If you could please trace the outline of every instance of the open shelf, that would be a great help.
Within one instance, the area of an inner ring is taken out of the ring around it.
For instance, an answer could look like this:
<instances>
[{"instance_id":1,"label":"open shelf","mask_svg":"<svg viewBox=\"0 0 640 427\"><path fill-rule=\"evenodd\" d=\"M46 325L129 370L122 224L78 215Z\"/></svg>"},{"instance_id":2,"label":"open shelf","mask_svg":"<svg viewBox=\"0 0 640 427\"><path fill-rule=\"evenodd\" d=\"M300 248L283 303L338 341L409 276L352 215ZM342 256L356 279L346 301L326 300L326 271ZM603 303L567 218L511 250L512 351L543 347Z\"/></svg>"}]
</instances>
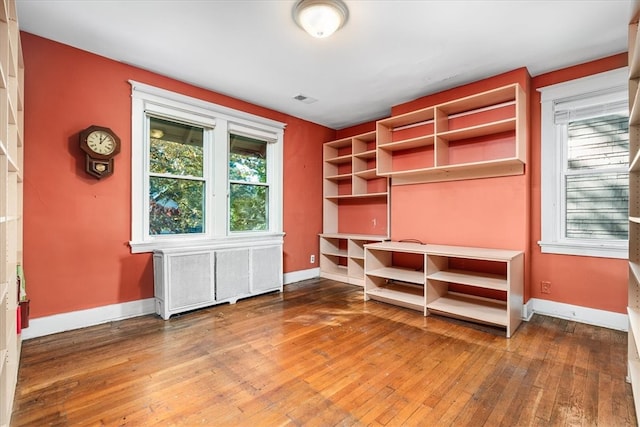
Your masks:
<instances>
[{"instance_id":1,"label":"open shelf","mask_svg":"<svg viewBox=\"0 0 640 427\"><path fill-rule=\"evenodd\" d=\"M508 119L487 123L466 128L448 131L440 132L438 136L449 141L455 141L474 138L487 135L502 133L515 130L516 122L516 118L512 118Z\"/></svg>"},{"instance_id":2,"label":"open shelf","mask_svg":"<svg viewBox=\"0 0 640 427\"><path fill-rule=\"evenodd\" d=\"M374 159L376 156L376 150L374 149L356 153L355 155L354 153L354 157L364 159Z\"/></svg>"},{"instance_id":3,"label":"open shelf","mask_svg":"<svg viewBox=\"0 0 640 427\"><path fill-rule=\"evenodd\" d=\"M397 267L384 267L367 271L367 275L404 282L416 284L424 284L424 271L419 271L411 270L407 268Z\"/></svg>"},{"instance_id":4,"label":"open shelf","mask_svg":"<svg viewBox=\"0 0 640 427\"><path fill-rule=\"evenodd\" d=\"M628 343L635 346L636 352L640 352L640 309L628 307L627 311L628 313L630 325L632 326L633 335L633 339Z\"/></svg>"},{"instance_id":5,"label":"open shelf","mask_svg":"<svg viewBox=\"0 0 640 427\"><path fill-rule=\"evenodd\" d=\"M329 180L334 181L351 180L352 176L352 174L348 173L350 174L343 174L328 176L325 177L325 179Z\"/></svg>"},{"instance_id":6,"label":"open shelf","mask_svg":"<svg viewBox=\"0 0 640 427\"><path fill-rule=\"evenodd\" d=\"M640 172L640 151L636 152L632 159L629 167L629 171L632 172Z\"/></svg>"},{"instance_id":7,"label":"open shelf","mask_svg":"<svg viewBox=\"0 0 640 427\"><path fill-rule=\"evenodd\" d=\"M374 289L370 289L367 293L368 297L375 300L401 306L412 309L423 311L424 309L424 297L422 288L400 284L392 284L378 287Z\"/></svg>"},{"instance_id":8,"label":"open shelf","mask_svg":"<svg viewBox=\"0 0 640 427\"><path fill-rule=\"evenodd\" d=\"M464 319L506 327L507 325L507 318L505 314L507 308L506 302L450 292L445 296L438 298L426 305L428 309L442 314Z\"/></svg>"},{"instance_id":9,"label":"open shelf","mask_svg":"<svg viewBox=\"0 0 640 427\"><path fill-rule=\"evenodd\" d=\"M386 197L388 193L384 192L386 193L370 193L350 195L341 195L325 196L325 199L329 200L352 199L360 199Z\"/></svg>"},{"instance_id":10,"label":"open shelf","mask_svg":"<svg viewBox=\"0 0 640 427\"><path fill-rule=\"evenodd\" d=\"M628 366L629 374L630 378L640 378L640 360L635 359L630 361ZM637 412L640 407L640 382L631 380L633 381L631 382L634 401L634 405Z\"/></svg>"},{"instance_id":11,"label":"open shelf","mask_svg":"<svg viewBox=\"0 0 640 427\"><path fill-rule=\"evenodd\" d=\"M378 177L375 169L367 169L369 170L358 171L360 172L355 172L354 175L360 178L367 180L373 179Z\"/></svg>"},{"instance_id":12,"label":"open shelf","mask_svg":"<svg viewBox=\"0 0 640 427\"><path fill-rule=\"evenodd\" d=\"M0 372L2 372L5 368L6 358L7 354L7 350L5 349L0 349Z\"/></svg>"},{"instance_id":13,"label":"open shelf","mask_svg":"<svg viewBox=\"0 0 640 427\"><path fill-rule=\"evenodd\" d=\"M640 265L636 262L629 261L630 272L629 275L630 280L635 280L636 283L640 283Z\"/></svg>"},{"instance_id":14,"label":"open shelf","mask_svg":"<svg viewBox=\"0 0 640 427\"><path fill-rule=\"evenodd\" d=\"M416 148L424 146L433 145L435 142L435 138L432 134L430 135L422 136L403 140L386 143L378 145L378 148L387 151L395 151Z\"/></svg>"},{"instance_id":15,"label":"open shelf","mask_svg":"<svg viewBox=\"0 0 640 427\"><path fill-rule=\"evenodd\" d=\"M349 154L350 155L346 155L325 159L325 163L336 164L350 163L353 157Z\"/></svg>"},{"instance_id":16,"label":"open shelf","mask_svg":"<svg viewBox=\"0 0 640 427\"><path fill-rule=\"evenodd\" d=\"M447 270L445 271L439 271L428 275L427 279L435 280L453 283L503 291L507 291L508 285L507 279L502 276L494 274L478 272L471 273L461 270Z\"/></svg>"},{"instance_id":17,"label":"open shelf","mask_svg":"<svg viewBox=\"0 0 640 427\"><path fill-rule=\"evenodd\" d=\"M524 171L524 164L518 159L502 159L500 160L462 164L457 164L421 169L393 172L386 174L393 178L392 185L402 185L418 183L439 182L456 180L485 178L497 176L521 175Z\"/></svg>"},{"instance_id":18,"label":"open shelf","mask_svg":"<svg viewBox=\"0 0 640 427\"><path fill-rule=\"evenodd\" d=\"M346 258L347 256L347 251L345 250L340 250L332 251L328 250L330 251L322 252L326 255Z\"/></svg>"}]
</instances>

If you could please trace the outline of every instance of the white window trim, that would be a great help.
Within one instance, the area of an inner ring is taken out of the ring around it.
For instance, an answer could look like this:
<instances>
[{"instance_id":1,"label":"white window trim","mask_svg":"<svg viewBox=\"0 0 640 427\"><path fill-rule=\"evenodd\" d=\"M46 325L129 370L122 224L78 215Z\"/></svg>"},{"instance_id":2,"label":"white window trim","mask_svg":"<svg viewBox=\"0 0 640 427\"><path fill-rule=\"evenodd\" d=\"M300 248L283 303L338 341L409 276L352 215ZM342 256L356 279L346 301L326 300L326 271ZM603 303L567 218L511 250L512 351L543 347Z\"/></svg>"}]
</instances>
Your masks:
<instances>
[{"instance_id":1,"label":"white window trim","mask_svg":"<svg viewBox=\"0 0 640 427\"><path fill-rule=\"evenodd\" d=\"M564 155L563 150L563 144L557 144L556 126L554 124L554 101L608 89L619 88L626 91L628 79L628 67L614 70L537 89L541 94L541 239L538 243L542 253L548 253L624 259L628 259L628 241L609 241L589 242L572 239L563 238L561 223L563 204L562 191L559 182Z\"/></svg>"},{"instance_id":2,"label":"white window trim","mask_svg":"<svg viewBox=\"0 0 640 427\"><path fill-rule=\"evenodd\" d=\"M190 247L207 247L224 245L224 247L241 247L253 244L281 243L284 235L282 219L283 199L283 143L286 124L142 83L130 80L132 91L132 133L131 137L132 191L132 222L130 246L132 253L150 252L159 249ZM204 165L213 169L213 188L207 188L205 206L206 218L205 233L196 235L148 236L148 214L145 209L148 191L145 175L145 165L148 161L148 151L145 143L147 136L146 118L148 113L163 117L194 122L213 130L215 143L210 145L213 151L214 165ZM268 171L269 188L269 231L236 232L230 233L228 223L228 137L230 130L269 141L267 155L270 160Z\"/></svg>"}]
</instances>

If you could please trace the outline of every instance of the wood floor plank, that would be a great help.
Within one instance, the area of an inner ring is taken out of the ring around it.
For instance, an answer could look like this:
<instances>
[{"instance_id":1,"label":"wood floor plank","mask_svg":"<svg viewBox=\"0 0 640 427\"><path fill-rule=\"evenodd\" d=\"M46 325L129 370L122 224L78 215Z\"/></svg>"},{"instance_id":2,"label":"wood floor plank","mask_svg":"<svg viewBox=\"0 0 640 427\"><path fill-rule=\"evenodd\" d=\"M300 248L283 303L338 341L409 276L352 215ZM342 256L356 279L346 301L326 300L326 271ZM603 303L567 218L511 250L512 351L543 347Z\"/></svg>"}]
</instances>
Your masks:
<instances>
[{"instance_id":1,"label":"wood floor plank","mask_svg":"<svg viewBox=\"0 0 640 427\"><path fill-rule=\"evenodd\" d=\"M24 341L11 426L88 425L164 426L169 425L264 426L479 426L486 425L533 426L568 425L631 426L637 423L630 386L625 383L627 346L625 333L538 315L523 323L510 340L505 338L503 329L435 316L424 317L419 312L374 301L364 301L361 288L323 279L315 279L286 286L284 293L273 293L175 316L165 322L157 316L146 316Z\"/></svg>"}]
</instances>

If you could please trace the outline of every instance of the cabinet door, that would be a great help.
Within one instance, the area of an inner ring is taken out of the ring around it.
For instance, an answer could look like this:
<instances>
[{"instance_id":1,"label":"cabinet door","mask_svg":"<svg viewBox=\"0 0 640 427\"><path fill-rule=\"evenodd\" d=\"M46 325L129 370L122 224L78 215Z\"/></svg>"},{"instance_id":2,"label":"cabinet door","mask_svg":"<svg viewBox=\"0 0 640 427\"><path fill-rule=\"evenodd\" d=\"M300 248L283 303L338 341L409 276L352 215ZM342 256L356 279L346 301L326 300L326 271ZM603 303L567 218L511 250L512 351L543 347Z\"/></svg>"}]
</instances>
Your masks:
<instances>
[{"instance_id":1,"label":"cabinet door","mask_svg":"<svg viewBox=\"0 0 640 427\"><path fill-rule=\"evenodd\" d=\"M221 301L229 299L235 299L249 294L249 249L239 249L237 250L228 250L216 251L216 300Z\"/></svg>"},{"instance_id":2,"label":"cabinet door","mask_svg":"<svg viewBox=\"0 0 640 427\"><path fill-rule=\"evenodd\" d=\"M183 308L187 308L191 306L200 306L204 304L214 302L214 275L213 252L204 252L202 253L196 253L173 255L168 255L168 280L169 308L173 311Z\"/></svg>"},{"instance_id":3,"label":"cabinet door","mask_svg":"<svg viewBox=\"0 0 640 427\"><path fill-rule=\"evenodd\" d=\"M270 246L272 247L256 248L252 250L252 292L257 293L265 291L281 289L282 285L282 246Z\"/></svg>"}]
</instances>

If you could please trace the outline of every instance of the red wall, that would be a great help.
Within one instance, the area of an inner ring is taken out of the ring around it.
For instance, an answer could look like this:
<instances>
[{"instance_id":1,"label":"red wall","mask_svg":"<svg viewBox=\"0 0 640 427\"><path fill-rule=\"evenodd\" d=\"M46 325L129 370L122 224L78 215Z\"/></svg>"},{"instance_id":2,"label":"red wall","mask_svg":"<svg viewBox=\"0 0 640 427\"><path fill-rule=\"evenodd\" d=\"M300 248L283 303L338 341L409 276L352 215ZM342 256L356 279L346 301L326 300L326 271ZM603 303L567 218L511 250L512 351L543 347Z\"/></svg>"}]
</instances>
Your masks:
<instances>
[{"instance_id":1,"label":"red wall","mask_svg":"<svg viewBox=\"0 0 640 427\"><path fill-rule=\"evenodd\" d=\"M537 76L532 81L533 89L530 100L532 114L531 121L531 143L533 155L529 162L532 171L531 206L531 250L532 266L530 293L531 297L621 313L626 313L627 296L628 262L625 260L550 254L542 254L538 242L541 238L541 200L540 195L541 163L540 159L541 143L540 129L541 123L540 96L536 89L546 86L626 66L627 62L627 53L614 56ZM541 281L551 281L551 294L540 293Z\"/></svg>"},{"instance_id":2,"label":"red wall","mask_svg":"<svg viewBox=\"0 0 640 427\"><path fill-rule=\"evenodd\" d=\"M318 267L308 262L309 255L318 253L318 235L322 227L322 177L321 173L322 143L335 137L335 130L199 88L26 33L21 33L25 68L24 264L33 318L153 297L151 254L131 254L128 246L131 224L131 149L131 91L128 79L138 81L286 123L284 142L284 230L286 234L284 248L284 271L289 272ZM84 156L79 148L78 132L92 124L110 127L122 139L122 150L115 160L115 174L98 182L84 172Z\"/></svg>"}]
</instances>

